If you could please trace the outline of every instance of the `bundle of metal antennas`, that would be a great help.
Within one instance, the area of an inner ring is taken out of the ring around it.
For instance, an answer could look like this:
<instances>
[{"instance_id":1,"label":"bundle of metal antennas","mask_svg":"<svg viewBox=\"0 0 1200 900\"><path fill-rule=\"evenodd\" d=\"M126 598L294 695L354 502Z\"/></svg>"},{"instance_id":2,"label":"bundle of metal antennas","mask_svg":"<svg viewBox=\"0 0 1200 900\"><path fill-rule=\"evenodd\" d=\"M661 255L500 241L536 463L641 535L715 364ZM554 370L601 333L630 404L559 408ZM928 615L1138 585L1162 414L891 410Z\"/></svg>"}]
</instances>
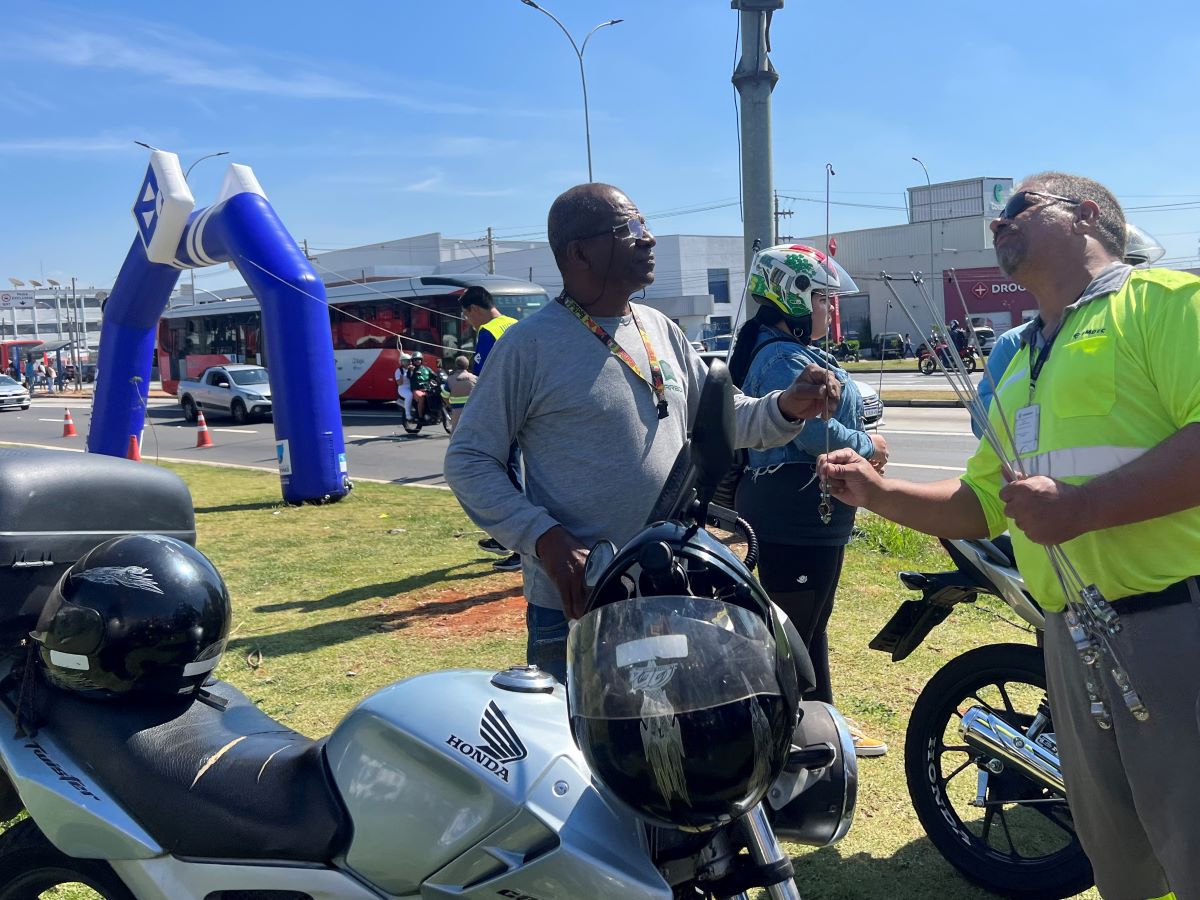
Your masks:
<instances>
[{"instance_id":1,"label":"bundle of metal antennas","mask_svg":"<svg viewBox=\"0 0 1200 900\"><path fill-rule=\"evenodd\" d=\"M1111 716L1101 692L1100 666L1108 666L1128 711L1139 721L1148 720L1149 712L1135 689L1112 640L1122 630L1119 616L1095 585L1086 584L1060 545L1046 545L1046 552L1066 600L1065 621L1074 644L1089 673L1086 683L1091 713L1102 729L1112 728ZM945 359L935 351L932 356L986 440L993 449L1011 479L1025 478L1027 474L992 376L985 367L983 377L989 380L1003 435L991 422L988 413L953 341L947 340ZM935 327L948 336L949 329L933 303L921 272L910 272L908 277L917 287ZM982 348L969 314L955 269L948 269L949 279L957 292L969 338L982 359ZM924 333L893 285L894 278L885 271L880 273L881 279L917 334Z\"/></svg>"}]
</instances>

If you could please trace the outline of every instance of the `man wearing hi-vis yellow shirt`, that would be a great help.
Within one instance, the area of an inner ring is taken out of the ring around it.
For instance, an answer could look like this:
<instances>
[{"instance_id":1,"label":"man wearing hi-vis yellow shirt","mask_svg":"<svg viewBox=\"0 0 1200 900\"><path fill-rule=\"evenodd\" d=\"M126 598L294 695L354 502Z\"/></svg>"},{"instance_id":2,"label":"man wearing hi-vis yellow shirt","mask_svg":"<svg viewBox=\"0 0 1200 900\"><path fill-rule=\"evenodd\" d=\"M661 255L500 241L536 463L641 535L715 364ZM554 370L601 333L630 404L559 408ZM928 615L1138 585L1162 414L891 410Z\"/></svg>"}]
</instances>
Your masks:
<instances>
[{"instance_id":1,"label":"man wearing hi-vis yellow shirt","mask_svg":"<svg viewBox=\"0 0 1200 900\"><path fill-rule=\"evenodd\" d=\"M1200 685L1200 464L1200 278L1162 269L1133 270L1123 262L1126 222L1111 192L1090 179L1050 172L1026 178L991 225L999 267L1037 298L1039 312L998 384L989 419L1009 458L1019 456L1022 475L1010 475L990 443L981 443L962 478L921 485L882 478L868 462L845 450L824 456L818 467L835 497L917 529L945 537L985 537L1010 529L1020 571L1047 615L1045 649L1051 711L1074 823L1105 900L1141 900L1175 894L1180 898L1200 898L1200 820L1195 805L1200 793L1200 730L1196 718ZM1120 618L1097 667L1087 667L1068 630L1067 596L1045 548L1059 544L1083 583L1095 585ZM1125 686L1112 676L1116 659L1129 677Z\"/></svg>"}]
</instances>

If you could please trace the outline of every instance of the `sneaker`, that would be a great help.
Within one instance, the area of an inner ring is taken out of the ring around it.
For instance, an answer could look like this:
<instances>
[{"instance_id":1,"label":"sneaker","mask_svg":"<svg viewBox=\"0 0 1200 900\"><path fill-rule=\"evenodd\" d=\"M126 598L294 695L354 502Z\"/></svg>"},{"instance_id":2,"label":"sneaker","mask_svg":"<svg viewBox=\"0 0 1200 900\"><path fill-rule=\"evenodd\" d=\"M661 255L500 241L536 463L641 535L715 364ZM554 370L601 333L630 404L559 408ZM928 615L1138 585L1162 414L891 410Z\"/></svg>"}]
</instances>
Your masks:
<instances>
[{"instance_id":1,"label":"sneaker","mask_svg":"<svg viewBox=\"0 0 1200 900\"><path fill-rule=\"evenodd\" d=\"M860 758L871 758L880 757L886 754L889 748L886 742L867 736L860 725L854 719L846 719L855 747L855 755Z\"/></svg>"},{"instance_id":2,"label":"sneaker","mask_svg":"<svg viewBox=\"0 0 1200 900\"><path fill-rule=\"evenodd\" d=\"M494 562L492 566L494 570L504 572L511 572L520 571L522 568L521 554L517 553L513 553L505 558Z\"/></svg>"},{"instance_id":3,"label":"sneaker","mask_svg":"<svg viewBox=\"0 0 1200 900\"><path fill-rule=\"evenodd\" d=\"M493 538L488 537L477 542L478 547L482 550L499 555L509 555L509 550Z\"/></svg>"}]
</instances>

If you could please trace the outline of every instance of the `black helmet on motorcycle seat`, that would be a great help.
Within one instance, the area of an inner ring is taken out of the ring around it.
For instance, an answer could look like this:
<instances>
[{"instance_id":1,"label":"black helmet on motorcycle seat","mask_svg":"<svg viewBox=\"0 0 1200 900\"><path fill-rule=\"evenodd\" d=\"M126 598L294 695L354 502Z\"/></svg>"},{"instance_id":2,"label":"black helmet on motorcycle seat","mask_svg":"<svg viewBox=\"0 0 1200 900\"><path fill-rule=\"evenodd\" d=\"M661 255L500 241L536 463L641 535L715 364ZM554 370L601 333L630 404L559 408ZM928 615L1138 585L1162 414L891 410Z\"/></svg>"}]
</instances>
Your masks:
<instances>
[{"instance_id":1,"label":"black helmet on motorcycle seat","mask_svg":"<svg viewBox=\"0 0 1200 900\"><path fill-rule=\"evenodd\" d=\"M594 775L618 798L652 823L691 830L714 828L742 815L759 803L784 766L797 720L801 681L811 682L812 670L806 655L798 663L785 630L785 619L736 556L706 531L676 522L659 522L646 529L617 554L592 592L592 607L572 629L568 641L568 701L573 734Z\"/></svg>"},{"instance_id":2,"label":"black helmet on motorcycle seat","mask_svg":"<svg viewBox=\"0 0 1200 900\"><path fill-rule=\"evenodd\" d=\"M195 694L220 660L225 648L232 607L226 586L213 564L193 546L162 535L138 534L115 538L95 547L68 569L52 590L33 634L47 679L55 686L98 698L130 696L167 698Z\"/></svg>"}]
</instances>

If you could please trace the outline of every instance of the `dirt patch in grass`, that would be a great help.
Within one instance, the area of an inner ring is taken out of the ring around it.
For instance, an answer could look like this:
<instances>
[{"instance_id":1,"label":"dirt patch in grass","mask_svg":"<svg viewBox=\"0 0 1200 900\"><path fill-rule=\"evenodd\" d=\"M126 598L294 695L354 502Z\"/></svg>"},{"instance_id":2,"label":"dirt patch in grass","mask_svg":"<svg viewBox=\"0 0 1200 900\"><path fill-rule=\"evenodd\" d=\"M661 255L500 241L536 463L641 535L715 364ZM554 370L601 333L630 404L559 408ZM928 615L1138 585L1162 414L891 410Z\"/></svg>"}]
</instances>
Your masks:
<instances>
[{"instance_id":1,"label":"dirt patch in grass","mask_svg":"<svg viewBox=\"0 0 1200 900\"><path fill-rule=\"evenodd\" d=\"M495 634L519 634L524 631L526 602L522 592L522 578L517 573L488 578L486 590L469 592L447 588L424 594L413 606L387 615L383 630L403 629L410 635L452 635L462 639Z\"/></svg>"}]
</instances>

